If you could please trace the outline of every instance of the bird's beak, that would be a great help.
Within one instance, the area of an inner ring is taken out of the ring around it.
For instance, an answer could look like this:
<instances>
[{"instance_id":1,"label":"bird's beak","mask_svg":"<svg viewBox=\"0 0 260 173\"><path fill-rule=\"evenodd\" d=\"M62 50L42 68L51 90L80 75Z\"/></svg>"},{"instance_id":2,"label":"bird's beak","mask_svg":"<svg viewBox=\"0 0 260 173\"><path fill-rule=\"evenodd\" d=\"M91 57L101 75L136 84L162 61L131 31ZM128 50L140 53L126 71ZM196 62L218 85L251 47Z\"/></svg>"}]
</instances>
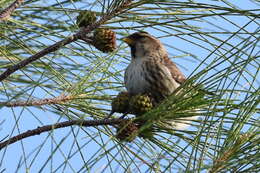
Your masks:
<instances>
[{"instance_id":1,"label":"bird's beak","mask_svg":"<svg viewBox=\"0 0 260 173\"><path fill-rule=\"evenodd\" d=\"M128 37L126 37L122 39L123 41L127 43L127 44L131 46L132 45L134 44L134 40L133 40L130 38Z\"/></svg>"}]
</instances>

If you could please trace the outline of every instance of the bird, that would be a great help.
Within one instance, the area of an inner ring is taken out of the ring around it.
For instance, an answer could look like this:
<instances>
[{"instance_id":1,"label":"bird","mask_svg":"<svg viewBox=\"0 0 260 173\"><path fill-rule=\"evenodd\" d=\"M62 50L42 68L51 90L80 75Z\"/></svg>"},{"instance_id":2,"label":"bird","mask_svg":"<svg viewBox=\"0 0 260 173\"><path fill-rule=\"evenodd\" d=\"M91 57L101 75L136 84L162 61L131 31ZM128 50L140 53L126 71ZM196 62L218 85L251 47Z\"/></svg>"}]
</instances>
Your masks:
<instances>
[{"instance_id":1,"label":"bird","mask_svg":"<svg viewBox=\"0 0 260 173\"><path fill-rule=\"evenodd\" d=\"M176 65L169 57L166 49L160 40L155 37L144 31L139 31L141 32L136 32L122 39L126 43L127 43L130 48L131 54L131 62L127 67L125 71L124 79L124 83L128 93L133 96L140 94L146 94L153 99L155 104L159 104L166 98L169 96L179 87L187 80L185 76ZM192 117L186 117L181 119L174 122L170 122L170 126L174 126L175 129L182 130L187 128L190 124L190 120L194 120L198 118L196 115Z\"/></svg>"},{"instance_id":2,"label":"bird","mask_svg":"<svg viewBox=\"0 0 260 173\"><path fill-rule=\"evenodd\" d=\"M140 32L136 32L124 38L123 41L127 43L131 50L131 62L127 67L125 71L124 80L125 86L127 90L130 95L145 94L149 95L154 99L156 103L159 103L173 93L173 91L186 81L186 77L184 75L176 65L168 56L168 54L164 46L160 40L151 35L147 32L142 31Z\"/></svg>"}]
</instances>

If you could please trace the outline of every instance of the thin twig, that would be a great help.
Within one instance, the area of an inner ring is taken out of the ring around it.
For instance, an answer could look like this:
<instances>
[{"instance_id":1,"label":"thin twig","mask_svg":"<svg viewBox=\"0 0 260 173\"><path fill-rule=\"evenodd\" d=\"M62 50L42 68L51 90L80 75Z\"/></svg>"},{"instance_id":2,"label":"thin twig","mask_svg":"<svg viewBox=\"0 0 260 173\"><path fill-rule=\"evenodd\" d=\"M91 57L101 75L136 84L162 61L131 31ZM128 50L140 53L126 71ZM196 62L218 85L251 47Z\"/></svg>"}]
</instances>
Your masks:
<instances>
[{"instance_id":1,"label":"thin twig","mask_svg":"<svg viewBox=\"0 0 260 173\"><path fill-rule=\"evenodd\" d=\"M64 95L60 95L60 96L52 98L48 98L36 100L19 101L7 102L0 102L0 106L1 105L8 107L12 107L27 106L39 106L44 105L57 104L61 104L70 100L72 100L78 98L77 96L67 95L69 96Z\"/></svg>"},{"instance_id":2,"label":"thin twig","mask_svg":"<svg viewBox=\"0 0 260 173\"><path fill-rule=\"evenodd\" d=\"M111 12L105 15L98 21L92 24L87 26L88 27L83 28L75 34L64 39L44 49L28 58L8 68L7 69L7 70L0 75L0 81L4 80L5 79L13 73L18 70L33 62L46 55L49 53L53 52L66 45L73 42L79 40L77 39L85 38L85 35L97 28L104 23L109 20L113 17L125 11L126 10L125 8L129 7L130 4L132 0L126 0L125 2L121 4L121 5Z\"/></svg>"},{"instance_id":3,"label":"thin twig","mask_svg":"<svg viewBox=\"0 0 260 173\"><path fill-rule=\"evenodd\" d=\"M87 127L90 127L102 125L114 125L124 122L122 121L126 121L129 119L104 119L102 120L75 120L67 121L50 125L46 125L32 130L29 130L19 135L13 137L5 141L0 143L0 150L5 147L18 141L31 136L38 135L44 132L51 131L55 129L62 128L75 125Z\"/></svg>"},{"instance_id":4,"label":"thin twig","mask_svg":"<svg viewBox=\"0 0 260 173\"><path fill-rule=\"evenodd\" d=\"M68 44L72 42L77 40L79 37L79 33L78 33L76 34L75 34L50 46L37 53L26 59L8 68L5 72L0 75L0 81L4 80L5 79L13 73L18 70L24 67L30 63L40 58L49 53L53 52L57 50L63 46Z\"/></svg>"},{"instance_id":5,"label":"thin twig","mask_svg":"<svg viewBox=\"0 0 260 173\"><path fill-rule=\"evenodd\" d=\"M94 38L86 37L82 36L84 37L79 38L89 44L93 45L94 44L93 39Z\"/></svg>"},{"instance_id":6,"label":"thin twig","mask_svg":"<svg viewBox=\"0 0 260 173\"><path fill-rule=\"evenodd\" d=\"M0 21L3 20L4 20L8 19L13 11L21 5L24 1L25 0L16 0L16 1L12 3L12 4L2 11L0 13Z\"/></svg>"},{"instance_id":7,"label":"thin twig","mask_svg":"<svg viewBox=\"0 0 260 173\"><path fill-rule=\"evenodd\" d=\"M88 99L103 100L107 100L112 98L108 96L90 96L86 94L74 95L66 95L62 94L59 96L51 98L39 99L36 100L32 99L25 101L14 101L4 102L0 102L0 106L12 107L27 106L38 106L56 104L63 104L71 100L82 99Z\"/></svg>"}]
</instances>

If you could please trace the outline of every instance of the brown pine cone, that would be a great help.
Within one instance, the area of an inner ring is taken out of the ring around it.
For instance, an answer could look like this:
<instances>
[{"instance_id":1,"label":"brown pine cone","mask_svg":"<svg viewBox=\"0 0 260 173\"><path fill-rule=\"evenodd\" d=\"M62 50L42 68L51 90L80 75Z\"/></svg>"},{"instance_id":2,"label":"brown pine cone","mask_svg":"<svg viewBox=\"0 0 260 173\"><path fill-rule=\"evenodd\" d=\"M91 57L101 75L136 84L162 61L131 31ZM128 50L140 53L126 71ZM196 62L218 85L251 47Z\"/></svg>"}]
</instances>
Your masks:
<instances>
[{"instance_id":1,"label":"brown pine cone","mask_svg":"<svg viewBox=\"0 0 260 173\"><path fill-rule=\"evenodd\" d=\"M121 141L123 141L130 142L134 140L138 134L138 125L133 122L130 120L126 121L125 121L119 124L117 128L117 132L116 137L117 138Z\"/></svg>"},{"instance_id":2,"label":"brown pine cone","mask_svg":"<svg viewBox=\"0 0 260 173\"><path fill-rule=\"evenodd\" d=\"M105 53L109 52L113 52L116 48L116 34L112 30L103 28L100 28L95 30L93 40L93 45L99 50Z\"/></svg>"}]
</instances>

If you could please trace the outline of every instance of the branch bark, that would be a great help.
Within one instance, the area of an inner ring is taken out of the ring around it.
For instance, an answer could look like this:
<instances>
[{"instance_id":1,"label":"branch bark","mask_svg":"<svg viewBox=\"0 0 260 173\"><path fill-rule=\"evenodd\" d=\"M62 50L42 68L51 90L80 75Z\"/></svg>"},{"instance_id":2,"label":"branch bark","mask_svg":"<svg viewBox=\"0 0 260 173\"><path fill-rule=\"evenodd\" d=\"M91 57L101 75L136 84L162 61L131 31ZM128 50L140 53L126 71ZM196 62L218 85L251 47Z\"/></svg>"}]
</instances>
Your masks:
<instances>
[{"instance_id":1,"label":"branch bark","mask_svg":"<svg viewBox=\"0 0 260 173\"><path fill-rule=\"evenodd\" d=\"M7 8L0 12L0 21L3 20L4 20L8 19L13 11L21 5L24 1L25 0L17 0L15 1L9 6Z\"/></svg>"},{"instance_id":2,"label":"branch bark","mask_svg":"<svg viewBox=\"0 0 260 173\"><path fill-rule=\"evenodd\" d=\"M0 102L0 106L12 107L29 106L39 106L55 104L63 104L72 100L81 99L87 99L104 100L111 99L111 97L107 96L90 96L86 94L74 95L67 95L61 94L61 95L56 97L50 98L38 99L36 100L32 99L25 101L16 101L4 102Z\"/></svg>"},{"instance_id":3,"label":"branch bark","mask_svg":"<svg viewBox=\"0 0 260 173\"><path fill-rule=\"evenodd\" d=\"M61 104L74 99L78 98L77 96L67 95L69 96L64 95L60 95L60 96L52 98L48 98L36 100L19 101L7 102L0 102L0 106L1 105L8 107L12 107L27 106L38 106L54 104Z\"/></svg>"},{"instance_id":4,"label":"branch bark","mask_svg":"<svg viewBox=\"0 0 260 173\"><path fill-rule=\"evenodd\" d=\"M32 130L28 130L28 131L16 136L12 137L9 139L5 141L0 143L0 150L5 147L16 142L25 138L40 134L44 132L50 131L56 129L62 128L75 125L87 127L92 127L102 125L114 125L124 122L122 121L126 121L129 119L123 119L117 118L119 119L111 119L93 120L75 120L67 121L50 125L46 125Z\"/></svg>"},{"instance_id":5,"label":"branch bark","mask_svg":"<svg viewBox=\"0 0 260 173\"><path fill-rule=\"evenodd\" d=\"M0 75L0 81L2 81L12 74L13 73L18 70L33 62L46 55L49 53L53 52L66 45L73 42L83 38L84 39L86 34L87 34L97 28L104 23L109 20L113 17L123 12L128 8L132 1L133 0L127 0L111 12L105 15L98 21L84 28L83 28L75 34L58 42L44 49L28 58L8 68L7 69L7 70Z\"/></svg>"}]
</instances>

